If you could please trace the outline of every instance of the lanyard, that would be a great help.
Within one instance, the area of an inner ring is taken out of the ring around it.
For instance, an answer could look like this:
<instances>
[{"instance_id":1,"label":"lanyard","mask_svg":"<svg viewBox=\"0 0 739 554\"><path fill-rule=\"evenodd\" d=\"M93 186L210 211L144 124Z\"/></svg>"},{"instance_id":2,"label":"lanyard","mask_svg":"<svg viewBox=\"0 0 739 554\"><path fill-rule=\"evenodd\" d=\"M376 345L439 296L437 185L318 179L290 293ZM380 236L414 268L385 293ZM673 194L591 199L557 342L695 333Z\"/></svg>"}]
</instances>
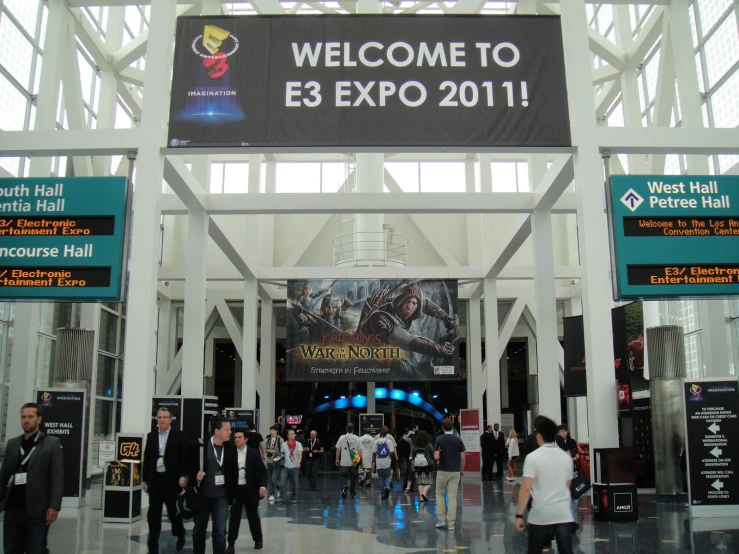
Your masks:
<instances>
[{"instance_id":1,"label":"lanyard","mask_svg":"<svg viewBox=\"0 0 739 554\"><path fill-rule=\"evenodd\" d=\"M40 435L41 434L37 432L36 436L34 440L34 446L28 454L21 462L21 466L23 466L27 463L37 446L36 443L38 442ZM20 455L23 456L25 455L25 451L22 445L20 448Z\"/></svg>"},{"instance_id":2,"label":"lanyard","mask_svg":"<svg viewBox=\"0 0 739 554\"><path fill-rule=\"evenodd\" d=\"M311 445L310 447L311 451L313 450L315 445L317 441L317 439L313 439L312 441L311 439Z\"/></svg>"},{"instance_id":3,"label":"lanyard","mask_svg":"<svg viewBox=\"0 0 739 554\"><path fill-rule=\"evenodd\" d=\"M225 453L225 446L222 445L223 449L221 453L221 457L219 461L218 456L213 439L212 437L211 439L211 443L213 447L214 455L215 458L217 463L218 463L219 467L222 467L223 460Z\"/></svg>"}]
</instances>

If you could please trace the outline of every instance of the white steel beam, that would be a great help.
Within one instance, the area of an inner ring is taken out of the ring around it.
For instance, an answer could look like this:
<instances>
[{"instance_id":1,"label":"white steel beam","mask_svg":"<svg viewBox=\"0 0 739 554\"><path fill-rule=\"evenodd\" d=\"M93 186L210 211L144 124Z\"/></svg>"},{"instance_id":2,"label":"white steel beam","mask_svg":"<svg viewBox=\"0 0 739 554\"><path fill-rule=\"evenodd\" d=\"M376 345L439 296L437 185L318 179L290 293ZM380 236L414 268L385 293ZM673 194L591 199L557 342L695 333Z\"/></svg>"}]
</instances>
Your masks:
<instances>
[{"instance_id":1,"label":"white steel beam","mask_svg":"<svg viewBox=\"0 0 739 554\"><path fill-rule=\"evenodd\" d=\"M665 11L664 7L656 7L650 15L637 36L626 52L626 58L630 67L634 69L642 63L660 37L662 32L662 22Z\"/></svg>"},{"instance_id":2,"label":"white steel beam","mask_svg":"<svg viewBox=\"0 0 739 554\"><path fill-rule=\"evenodd\" d=\"M296 214L371 213L490 213L532 213L536 201L533 193L483 193L472 195L465 193L438 193L431 195L412 194L391 196L386 193L324 194L319 193L259 195L237 194L208 194L206 200L207 212L213 215ZM163 195L162 206L164 215L182 215L187 208L173 195ZM564 193L552 208L552 213L574 213L576 208L574 193Z\"/></svg>"},{"instance_id":3,"label":"white steel beam","mask_svg":"<svg viewBox=\"0 0 739 554\"><path fill-rule=\"evenodd\" d=\"M653 127L636 129L612 127L598 127L594 132L596 143L600 149L609 149L615 153L671 153L698 154L739 154L739 129L713 128L659 128ZM574 129L574 135L578 129Z\"/></svg>"},{"instance_id":4,"label":"white steel beam","mask_svg":"<svg viewBox=\"0 0 739 554\"><path fill-rule=\"evenodd\" d=\"M537 185L535 185L534 192L535 210L551 210L567 188L572 182L574 178L574 169L573 160L571 155L558 155Z\"/></svg>"},{"instance_id":5,"label":"white steel beam","mask_svg":"<svg viewBox=\"0 0 739 554\"><path fill-rule=\"evenodd\" d=\"M614 67L609 65L604 65L599 68L593 70L593 86L597 86L606 84L619 78L622 72Z\"/></svg>"},{"instance_id":6,"label":"white steel beam","mask_svg":"<svg viewBox=\"0 0 739 554\"><path fill-rule=\"evenodd\" d=\"M588 27L588 32L590 49L593 53L618 70L623 70L626 66L626 56L623 50L605 37L590 27Z\"/></svg>"},{"instance_id":7,"label":"white steel beam","mask_svg":"<svg viewBox=\"0 0 739 554\"><path fill-rule=\"evenodd\" d=\"M60 155L119 155L138 150L142 133L141 129L97 129L95 130L70 130L66 131L48 130L18 131L3 131L0 135L0 151L3 156L49 157ZM161 134L162 140L166 140L165 132L163 128Z\"/></svg>"},{"instance_id":8,"label":"white steel beam","mask_svg":"<svg viewBox=\"0 0 739 554\"><path fill-rule=\"evenodd\" d=\"M509 229L501 242L503 245L499 251L493 255L492 261L485 271L485 276L493 278L497 277L531 234L531 214L519 216Z\"/></svg>"},{"instance_id":9,"label":"white steel beam","mask_svg":"<svg viewBox=\"0 0 739 554\"><path fill-rule=\"evenodd\" d=\"M187 167L182 157L172 156L165 156L164 161L164 178L165 180L190 211L197 210L203 210L206 206L206 196L207 194L202 185L191 171Z\"/></svg>"}]
</instances>

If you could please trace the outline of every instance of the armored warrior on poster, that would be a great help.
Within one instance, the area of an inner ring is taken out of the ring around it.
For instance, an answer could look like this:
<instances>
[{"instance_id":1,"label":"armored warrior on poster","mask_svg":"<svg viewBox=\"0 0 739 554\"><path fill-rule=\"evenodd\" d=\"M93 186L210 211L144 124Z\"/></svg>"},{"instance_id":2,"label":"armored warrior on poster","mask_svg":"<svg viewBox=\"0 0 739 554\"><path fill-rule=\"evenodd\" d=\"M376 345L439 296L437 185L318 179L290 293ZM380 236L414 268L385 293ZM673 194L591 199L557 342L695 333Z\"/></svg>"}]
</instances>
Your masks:
<instances>
[{"instance_id":1,"label":"armored warrior on poster","mask_svg":"<svg viewBox=\"0 0 739 554\"><path fill-rule=\"evenodd\" d=\"M421 285L414 281L405 281L392 288L386 286L375 291L364 305L357 333L381 335L384 342L401 348L409 352L440 359L452 357L456 349L455 343L458 339L458 319L448 314L442 309L424 296ZM423 314L442 321L448 334L438 342L412 332L410 327L417 319L421 324L426 318L420 319ZM420 368L406 358L402 362L402 370L411 373L418 372Z\"/></svg>"},{"instance_id":2,"label":"armored warrior on poster","mask_svg":"<svg viewBox=\"0 0 739 554\"><path fill-rule=\"evenodd\" d=\"M307 338L314 343L319 342L322 333L327 332L352 333L357 325L357 318L346 311L353 305L347 298L343 303L338 295L324 291L319 292L324 295L321 301L320 310L317 314L313 309L310 302L301 302L302 298L293 303L290 313L298 325L289 330L293 336L302 340Z\"/></svg>"}]
</instances>

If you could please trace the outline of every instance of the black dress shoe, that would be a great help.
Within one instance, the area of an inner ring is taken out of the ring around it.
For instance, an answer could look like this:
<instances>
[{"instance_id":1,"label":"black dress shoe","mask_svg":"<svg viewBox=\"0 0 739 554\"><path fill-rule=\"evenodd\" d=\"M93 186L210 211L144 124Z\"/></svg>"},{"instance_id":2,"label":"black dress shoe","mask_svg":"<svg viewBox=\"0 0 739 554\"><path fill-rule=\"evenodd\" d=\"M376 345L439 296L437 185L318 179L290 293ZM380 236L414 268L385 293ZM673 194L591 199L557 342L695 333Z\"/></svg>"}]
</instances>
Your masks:
<instances>
[{"instance_id":1,"label":"black dress shoe","mask_svg":"<svg viewBox=\"0 0 739 554\"><path fill-rule=\"evenodd\" d=\"M176 551L182 551L185 545L186 534L184 533L177 538L176 547Z\"/></svg>"},{"instance_id":2,"label":"black dress shoe","mask_svg":"<svg viewBox=\"0 0 739 554\"><path fill-rule=\"evenodd\" d=\"M263 547L263 543L261 542L256 542L255 545L255 549L262 549Z\"/></svg>"},{"instance_id":3,"label":"black dress shoe","mask_svg":"<svg viewBox=\"0 0 739 554\"><path fill-rule=\"evenodd\" d=\"M229 545L231 546L228 546L225 552L227 553L225 554L235 554L235 549L234 545Z\"/></svg>"}]
</instances>

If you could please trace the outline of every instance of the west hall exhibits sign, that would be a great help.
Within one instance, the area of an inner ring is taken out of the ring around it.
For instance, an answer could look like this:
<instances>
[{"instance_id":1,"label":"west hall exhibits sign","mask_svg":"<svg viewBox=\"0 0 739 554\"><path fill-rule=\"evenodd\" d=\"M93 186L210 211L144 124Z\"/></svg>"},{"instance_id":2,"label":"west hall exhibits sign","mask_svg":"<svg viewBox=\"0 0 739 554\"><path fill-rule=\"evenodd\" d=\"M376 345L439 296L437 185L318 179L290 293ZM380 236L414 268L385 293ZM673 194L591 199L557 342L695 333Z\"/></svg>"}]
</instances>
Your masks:
<instances>
[{"instance_id":1,"label":"west hall exhibits sign","mask_svg":"<svg viewBox=\"0 0 739 554\"><path fill-rule=\"evenodd\" d=\"M87 177L83 178L0 178L0 298L6 300L33 300L118 301L122 299L128 205L128 180L121 177Z\"/></svg>"},{"instance_id":2,"label":"west hall exhibits sign","mask_svg":"<svg viewBox=\"0 0 739 554\"><path fill-rule=\"evenodd\" d=\"M614 293L616 299L722 296L739 294L739 176L665 176L631 175L632 176L611 176L608 189Z\"/></svg>"},{"instance_id":3,"label":"west hall exhibits sign","mask_svg":"<svg viewBox=\"0 0 739 554\"><path fill-rule=\"evenodd\" d=\"M527 16L326 16L182 17L178 18L169 130L170 147L234 146L239 147L468 147L472 146L571 147L561 30L559 17Z\"/></svg>"},{"instance_id":4,"label":"west hall exhibits sign","mask_svg":"<svg viewBox=\"0 0 739 554\"><path fill-rule=\"evenodd\" d=\"M458 286L455 280L391 280L335 280L288 281L287 326L287 381L398 381L459 380Z\"/></svg>"}]
</instances>

